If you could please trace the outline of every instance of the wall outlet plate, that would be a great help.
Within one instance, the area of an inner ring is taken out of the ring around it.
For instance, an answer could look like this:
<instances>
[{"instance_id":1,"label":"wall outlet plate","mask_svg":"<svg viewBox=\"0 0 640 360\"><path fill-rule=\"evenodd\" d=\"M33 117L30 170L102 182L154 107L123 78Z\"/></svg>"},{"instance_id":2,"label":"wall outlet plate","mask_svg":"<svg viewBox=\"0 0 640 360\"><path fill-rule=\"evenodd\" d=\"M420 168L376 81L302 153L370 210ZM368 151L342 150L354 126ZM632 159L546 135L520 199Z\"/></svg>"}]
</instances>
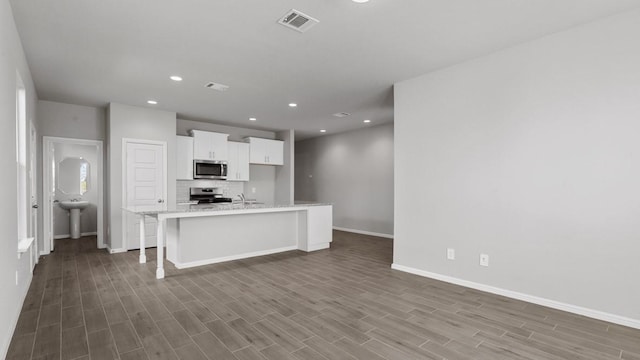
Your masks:
<instances>
[{"instance_id":1,"label":"wall outlet plate","mask_svg":"<svg viewBox=\"0 0 640 360\"><path fill-rule=\"evenodd\" d=\"M487 254L480 254L480 265L483 266L488 267L489 265L489 255Z\"/></svg>"},{"instance_id":2,"label":"wall outlet plate","mask_svg":"<svg viewBox=\"0 0 640 360\"><path fill-rule=\"evenodd\" d=\"M455 249L451 248L447 248L447 259L450 260L455 260Z\"/></svg>"}]
</instances>

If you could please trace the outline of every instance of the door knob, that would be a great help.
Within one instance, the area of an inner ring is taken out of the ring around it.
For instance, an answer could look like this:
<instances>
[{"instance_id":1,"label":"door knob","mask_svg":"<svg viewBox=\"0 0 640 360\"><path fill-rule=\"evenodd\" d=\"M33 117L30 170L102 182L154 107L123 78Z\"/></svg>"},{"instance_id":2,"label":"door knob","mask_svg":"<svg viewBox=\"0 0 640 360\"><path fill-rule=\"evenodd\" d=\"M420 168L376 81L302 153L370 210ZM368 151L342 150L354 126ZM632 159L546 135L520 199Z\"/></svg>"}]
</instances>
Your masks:
<instances>
[{"instance_id":1,"label":"door knob","mask_svg":"<svg viewBox=\"0 0 640 360\"><path fill-rule=\"evenodd\" d=\"M35 205L32 205L33 210L34 209L38 209L39 206L37 204L33 204Z\"/></svg>"},{"instance_id":2,"label":"door knob","mask_svg":"<svg viewBox=\"0 0 640 360\"><path fill-rule=\"evenodd\" d=\"M164 200L162 199L158 199L158 203L164 203Z\"/></svg>"}]
</instances>

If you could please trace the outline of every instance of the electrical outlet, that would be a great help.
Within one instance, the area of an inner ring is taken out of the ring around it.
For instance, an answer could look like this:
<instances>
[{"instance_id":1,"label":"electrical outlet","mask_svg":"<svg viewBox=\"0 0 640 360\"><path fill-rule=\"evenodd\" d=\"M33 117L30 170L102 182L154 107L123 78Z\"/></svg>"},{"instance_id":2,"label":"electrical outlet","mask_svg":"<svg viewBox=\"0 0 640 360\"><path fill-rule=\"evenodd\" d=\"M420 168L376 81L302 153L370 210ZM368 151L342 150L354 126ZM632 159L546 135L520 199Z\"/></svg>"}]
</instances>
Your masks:
<instances>
[{"instance_id":1,"label":"electrical outlet","mask_svg":"<svg viewBox=\"0 0 640 360\"><path fill-rule=\"evenodd\" d=\"M483 266L488 267L489 265L489 255L487 254L480 254L480 265Z\"/></svg>"},{"instance_id":2,"label":"electrical outlet","mask_svg":"<svg viewBox=\"0 0 640 360\"><path fill-rule=\"evenodd\" d=\"M455 249L451 248L447 248L447 259L450 260L455 260Z\"/></svg>"},{"instance_id":3,"label":"electrical outlet","mask_svg":"<svg viewBox=\"0 0 640 360\"><path fill-rule=\"evenodd\" d=\"M256 188L254 187L252 187L251 190L254 195L256 192Z\"/></svg>"}]
</instances>

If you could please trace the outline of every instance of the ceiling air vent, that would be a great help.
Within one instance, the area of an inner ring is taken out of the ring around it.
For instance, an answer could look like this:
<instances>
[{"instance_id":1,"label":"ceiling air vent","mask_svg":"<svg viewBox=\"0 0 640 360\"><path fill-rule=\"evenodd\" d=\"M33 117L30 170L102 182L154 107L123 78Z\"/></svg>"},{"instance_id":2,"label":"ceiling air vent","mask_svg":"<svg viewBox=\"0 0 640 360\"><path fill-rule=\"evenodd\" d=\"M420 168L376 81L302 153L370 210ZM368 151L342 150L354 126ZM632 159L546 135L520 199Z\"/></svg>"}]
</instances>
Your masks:
<instances>
[{"instance_id":1,"label":"ceiling air vent","mask_svg":"<svg viewBox=\"0 0 640 360\"><path fill-rule=\"evenodd\" d=\"M300 32L304 32L319 22L318 20L303 13L294 9L292 9L283 16L278 22L280 24Z\"/></svg>"},{"instance_id":2,"label":"ceiling air vent","mask_svg":"<svg viewBox=\"0 0 640 360\"><path fill-rule=\"evenodd\" d=\"M351 115L350 113L344 112L341 112L333 114L333 116L341 118L346 117Z\"/></svg>"},{"instance_id":3,"label":"ceiling air vent","mask_svg":"<svg viewBox=\"0 0 640 360\"><path fill-rule=\"evenodd\" d=\"M211 89L223 92L227 91L229 88L229 86L223 84L211 82L205 84L205 87Z\"/></svg>"}]
</instances>

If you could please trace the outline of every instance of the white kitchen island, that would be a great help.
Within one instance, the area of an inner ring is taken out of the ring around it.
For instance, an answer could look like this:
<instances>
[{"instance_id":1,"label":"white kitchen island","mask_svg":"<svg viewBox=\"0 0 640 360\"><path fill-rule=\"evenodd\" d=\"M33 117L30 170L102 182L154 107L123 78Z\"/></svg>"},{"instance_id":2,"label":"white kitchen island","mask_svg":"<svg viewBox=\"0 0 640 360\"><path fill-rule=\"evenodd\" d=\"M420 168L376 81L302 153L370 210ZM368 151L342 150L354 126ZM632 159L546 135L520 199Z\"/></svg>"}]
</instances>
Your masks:
<instances>
[{"instance_id":1,"label":"white kitchen island","mask_svg":"<svg viewBox=\"0 0 640 360\"><path fill-rule=\"evenodd\" d=\"M219 204L203 205L179 205L166 210L152 210L148 208L130 208L124 209L138 215L141 219L140 234L140 263L146 263L144 223L146 217L157 218L157 263L156 278L160 279L164 278L164 246L166 246L167 259L180 269L293 250L312 251L329 248L332 237L332 206L327 204L308 204L268 205Z\"/></svg>"}]
</instances>

